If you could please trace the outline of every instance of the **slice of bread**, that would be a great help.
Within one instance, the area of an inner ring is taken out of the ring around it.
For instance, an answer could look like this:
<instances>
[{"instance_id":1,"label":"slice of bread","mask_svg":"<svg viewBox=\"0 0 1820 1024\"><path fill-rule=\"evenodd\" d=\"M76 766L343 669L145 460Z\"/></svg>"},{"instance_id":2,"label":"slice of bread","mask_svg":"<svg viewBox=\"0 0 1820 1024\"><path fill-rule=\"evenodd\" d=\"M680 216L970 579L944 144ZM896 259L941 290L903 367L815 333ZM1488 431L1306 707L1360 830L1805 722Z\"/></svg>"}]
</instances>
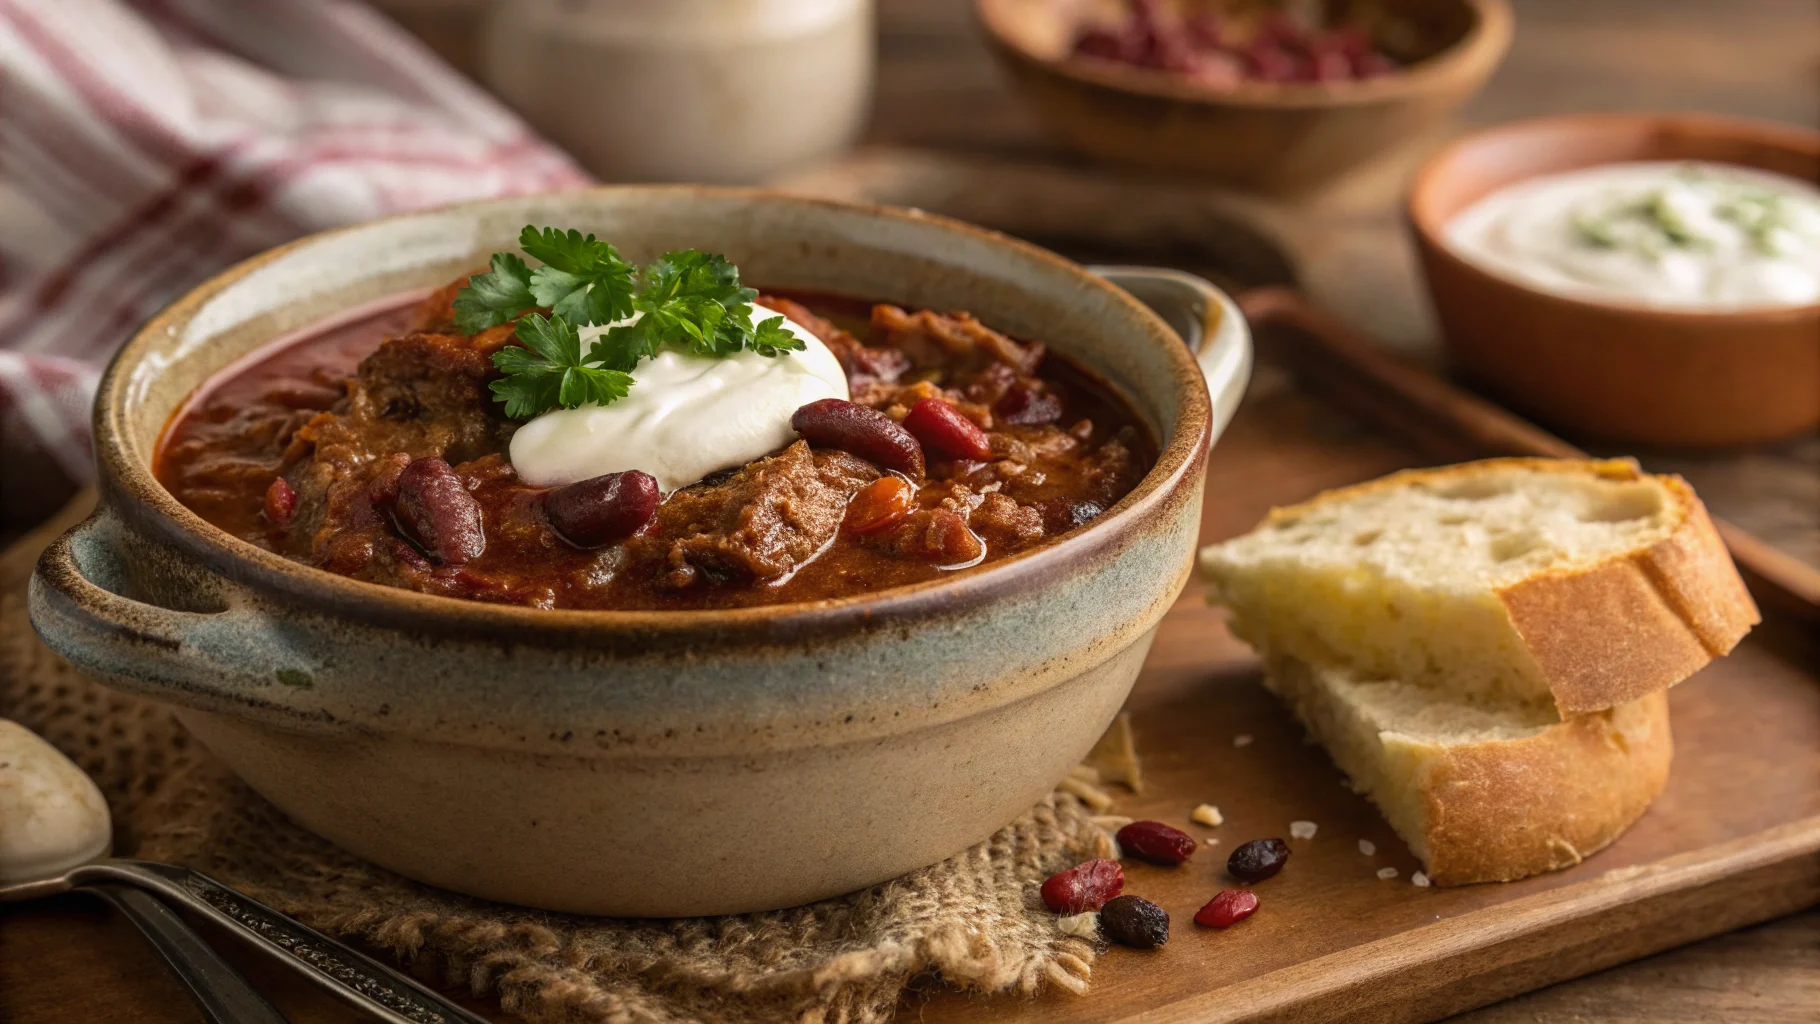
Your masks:
<instances>
[{"instance_id":1,"label":"slice of bread","mask_svg":"<svg viewBox=\"0 0 1820 1024\"><path fill-rule=\"evenodd\" d=\"M1394 679L1492 701L1552 704L1564 716L1623 705L1672 685L1732 648L1758 619L1757 611L1699 499L1680 477L1646 475L1630 460L1496 459L1431 470L1415 470L1325 493L1303 504L1275 510L1253 533L1202 550L1200 567L1216 602L1231 606L1233 631L1267 655L1347 667L1365 678Z\"/></svg>"},{"instance_id":2,"label":"slice of bread","mask_svg":"<svg viewBox=\"0 0 1820 1024\"><path fill-rule=\"evenodd\" d=\"M1342 668L1316 667L1284 655L1270 658L1267 685L1285 700L1359 790L1369 796L1424 865L1432 880L1443 885L1509 880L1567 867L1609 844L1644 812L1666 783L1672 752L1666 694L1660 692L1605 710L1561 720L1544 705L1480 700L1401 682L1363 680Z\"/></svg>"}]
</instances>

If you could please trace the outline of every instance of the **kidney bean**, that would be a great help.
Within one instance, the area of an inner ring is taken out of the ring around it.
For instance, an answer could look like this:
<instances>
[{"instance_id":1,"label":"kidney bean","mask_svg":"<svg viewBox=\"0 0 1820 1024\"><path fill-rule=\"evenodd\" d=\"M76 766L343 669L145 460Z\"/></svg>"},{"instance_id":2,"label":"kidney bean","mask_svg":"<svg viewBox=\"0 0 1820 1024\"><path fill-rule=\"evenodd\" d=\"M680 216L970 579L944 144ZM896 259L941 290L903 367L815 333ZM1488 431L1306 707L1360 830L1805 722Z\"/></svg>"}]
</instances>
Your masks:
<instances>
[{"instance_id":1,"label":"kidney bean","mask_svg":"<svg viewBox=\"0 0 1820 1024\"><path fill-rule=\"evenodd\" d=\"M792 415L792 427L813 446L844 450L867 460L885 469L900 472L914 479L922 479L925 469L922 446L910 431L883 413L845 400L829 398L803 405Z\"/></svg>"},{"instance_id":2,"label":"kidney bean","mask_svg":"<svg viewBox=\"0 0 1820 1024\"><path fill-rule=\"evenodd\" d=\"M297 495L284 477L280 476L275 478L266 490L263 501L263 509L266 520L273 526L281 529L289 526L297 500Z\"/></svg>"},{"instance_id":3,"label":"kidney bean","mask_svg":"<svg viewBox=\"0 0 1820 1024\"><path fill-rule=\"evenodd\" d=\"M1010 388L994 407L994 416L1004 423L1018 425L1033 425L1053 423L1060 419L1063 410L1060 399L1053 394L1020 382Z\"/></svg>"},{"instance_id":4,"label":"kidney bean","mask_svg":"<svg viewBox=\"0 0 1820 1024\"><path fill-rule=\"evenodd\" d=\"M661 492L655 479L642 471L631 470L589 478L554 489L543 497L543 506L546 517L557 534L573 546L585 549L602 547L617 543L635 534L653 518L661 501Z\"/></svg>"},{"instance_id":5,"label":"kidney bean","mask_svg":"<svg viewBox=\"0 0 1820 1024\"><path fill-rule=\"evenodd\" d=\"M952 457L984 461L990 459L992 454L988 437L980 427L960 413L951 403L939 398L930 397L917 401L905 418L903 426L925 446Z\"/></svg>"},{"instance_id":6,"label":"kidney bean","mask_svg":"<svg viewBox=\"0 0 1820 1024\"><path fill-rule=\"evenodd\" d=\"M1048 908L1059 913L1076 914L1097 910L1122 891L1124 880L1123 870L1117 862L1109 859L1094 859L1082 863L1051 876L1041 886L1041 897Z\"/></svg>"},{"instance_id":7,"label":"kidney bean","mask_svg":"<svg viewBox=\"0 0 1820 1024\"><path fill-rule=\"evenodd\" d=\"M1191 858L1199 845L1194 838L1179 830L1160 822L1141 820L1127 824L1117 831L1116 838L1121 851L1126 854L1151 863L1169 866L1181 864Z\"/></svg>"},{"instance_id":8,"label":"kidney bean","mask_svg":"<svg viewBox=\"0 0 1820 1024\"><path fill-rule=\"evenodd\" d=\"M858 533L874 532L896 524L904 519L915 506L916 488L900 477L887 475L867 485L858 492L848 506L844 522L849 529Z\"/></svg>"},{"instance_id":9,"label":"kidney bean","mask_svg":"<svg viewBox=\"0 0 1820 1024\"><path fill-rule=\"evenodd\" d=\"M1252 915L1258 908L1260 902L1256 894L1247 890L1228 889L1218 893L1194 915L1194 921L1200 925L1216 928L1226 928Z\"/></svg>"},{"instance_id":10,"label":"kidney bean","mask_svg":"<svg viewBox=\"0 0 1820 1024\"><path fill-rule=\"evenodd\" d=\"M1252 840L1237 847L1229 857L1227 869L1232 876L1242 881L1253 883L1269 878L1281 871L1290 853L1288 845L1278 838Z\"/></svg>"},{"instance_id":11,"label":"kidney bean","mask_svg":"<svg viewBox=\"0 0 1820 1024\"><path fill-rule=\"evenodd\" d=\"M459 565L480 557L486 545L480 505L446 461L433 457L414 459L399 476L393 514L397 526L431 558L444 564Z\"/></svg>"}]
</instances>

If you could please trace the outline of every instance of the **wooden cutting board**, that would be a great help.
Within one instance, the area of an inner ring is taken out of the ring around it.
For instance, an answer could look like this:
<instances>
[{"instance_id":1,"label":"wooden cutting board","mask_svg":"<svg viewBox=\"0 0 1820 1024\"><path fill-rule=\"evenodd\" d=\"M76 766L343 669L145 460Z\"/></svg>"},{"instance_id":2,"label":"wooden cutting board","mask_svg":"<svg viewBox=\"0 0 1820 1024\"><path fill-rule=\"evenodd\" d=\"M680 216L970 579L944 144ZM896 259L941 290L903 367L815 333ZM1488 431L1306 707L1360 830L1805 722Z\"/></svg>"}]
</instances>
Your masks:
<instances>
[{"instance_id":1,"label":"wooden cutting board","mask_svg":"<svg viewBox=\"0 0 1820 1024\"><path fill-rule=\"evenodd\" d=\"M1054 994L1034 1001L968 997L932 990L912 999L902 1019L928 1024L970 1021L1015 1022L1426 1021L1820 902L1820 646L1807 622L1816 576L1771 556L1745 566L1771 618L1734 652L1671 691L1676 756L1670 783L1651 811L1614 844L1573 869L1520 882L1441 889L1410 884L1419 863L1260 683L1257 663L1193 584L1167 617L1128 706L1146 773L1145 792L1121 798L1112 813L1162 820L1218 842L1178 869L1127 864L1127 889L1161 904L1173 917L1169 945L1149 953L1114 947L1096 963L1089 997ZM1259 321L1262 365L1248 401L1212 454L1202 538L1209 543L1248 530L1270 507L1401 468L1490 454L1572 449L1427 375L1387 361L1279 291L1244 299ZM1255 917L1225 932L1195 926L1192 913L1224 886L1224 858L1239 842L1288 835L1292 819L1316 822L1315 838L1289 842L1294 853L1282 874L1255 887L1263 903ZM1202 801L1219 806L1226 823L1212 830L1188 823L1188 811Z\"/></svg>"}]
</instances>

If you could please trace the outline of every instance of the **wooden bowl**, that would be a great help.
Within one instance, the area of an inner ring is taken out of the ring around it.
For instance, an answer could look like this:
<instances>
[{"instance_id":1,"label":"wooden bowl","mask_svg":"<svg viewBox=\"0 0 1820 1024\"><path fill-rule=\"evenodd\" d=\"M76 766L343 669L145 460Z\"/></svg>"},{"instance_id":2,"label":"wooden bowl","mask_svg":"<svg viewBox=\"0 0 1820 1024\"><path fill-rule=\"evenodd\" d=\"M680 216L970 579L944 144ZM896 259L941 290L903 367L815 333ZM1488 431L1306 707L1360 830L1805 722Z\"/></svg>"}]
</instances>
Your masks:
<instances>
[{"instance_id":1,"label":"wooden bowl","mask_svg":"<svg viewBox=\"0 0 1820 1024\"><path fill-rule=\"evenodd\" d=\"M1163 72L1069 56L1081 5L1043 0L976 0L976 14L1010 79L1049 129L1074 148L1100 159L1149 169L1191 173L1245 188L1281 194L1307 191L1408 138L1445 116L1477 91L1502 59L1511 38L1513 19L1505 0L1386 0L1381 4L1415 29L1410 51L1416 58L1407 68L1378 78L1342 83L1248 83L1220 89Z\"/></svg>"},{"instance_id":2,"label":"wooden bowl","mask_svg":"<svg viewBox=\"0 0 1820 1024\"><path fill-rule=\"evenodd\" d=\"M1452 358L1466 375L1545 424L1585 437L1673 446L1720 447L1779 439L1820 428L1820 304L1737 311L1695 312L1629 306L1552 294L1481 268L1453 253L1442 231L1453 216L1492 191L1535 176L1624 161L1692 159L1720 162L1777 172L1808 181L1820 180L1820 132L1770 123L1695 115L1614 114L1566 116L1525 121L1474 133L1434 155L1418 172L1407 206L1427 284Z\"/></svg>"}]
</instances>

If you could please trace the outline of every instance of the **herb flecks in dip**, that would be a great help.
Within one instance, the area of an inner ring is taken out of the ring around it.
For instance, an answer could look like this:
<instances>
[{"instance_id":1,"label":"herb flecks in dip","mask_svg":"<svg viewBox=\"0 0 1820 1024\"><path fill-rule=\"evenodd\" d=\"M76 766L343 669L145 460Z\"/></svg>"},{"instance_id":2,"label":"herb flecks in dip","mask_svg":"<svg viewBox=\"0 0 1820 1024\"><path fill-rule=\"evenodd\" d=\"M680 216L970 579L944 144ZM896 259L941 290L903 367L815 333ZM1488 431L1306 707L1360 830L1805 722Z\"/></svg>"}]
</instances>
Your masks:
<instances>
[{"instance_id":1,"label":"herb flecks in dip","mask_svg":"<svg viewBox=\"0 0 1820 1024\"><path fill-rule=\"evenodd\" d=\"M1446 224L1447 241L1458 254L1485 269L1564 296L1625 304L1709 311L1803 305L1820 301L1820 188L1787 176L1715 163L1639 162L1603 166L1527 180L1489 194Z\"/></svg>"},{"instance_id":2,"label":"herb flecks in dip","mask_svg":"<svg viewBox=\"0 0 1820 1024\"><path fill-rule=\"evenodd\" d=\"M631 367L626 396L538 414L552 418L660 403L675 388L672 431L683 438L696 403L711 411L702 430L720 429L738 406L718 407L654 369L667 351L708 361L788 360L820 348L840 370L834 395L764 412L784 430L761 451L691 481L680 464L660 489L658 465L589 463L563 474L602 473L559 486L529 480L514 463L521 435L544 421L512 419L498 397L499 353L525 347L516 330L532 313L519 310L472 334L459 328L454 302L464 280L407 309L380 312L288 345L206 386L168 427L155 472L178 499L216 526L300 562L370 582L435 594L548 608L679 609L748 606L852 596L988 564L1087 524L1132 489L1154 459L1152 446L1131 413L1087 376L1033 341L1016 341L967 316L804 294L754 296L743 317L806 341L802 352L706 354L662 343ZM657 451L656 432L637 444L636 424L602 421L588 428L625 432L627 451ZM582 327L574 351L586 362L585 336L605 333ZM548 325L563 315L551 304L536 309Z\"/></svg>"}]
</instances>

